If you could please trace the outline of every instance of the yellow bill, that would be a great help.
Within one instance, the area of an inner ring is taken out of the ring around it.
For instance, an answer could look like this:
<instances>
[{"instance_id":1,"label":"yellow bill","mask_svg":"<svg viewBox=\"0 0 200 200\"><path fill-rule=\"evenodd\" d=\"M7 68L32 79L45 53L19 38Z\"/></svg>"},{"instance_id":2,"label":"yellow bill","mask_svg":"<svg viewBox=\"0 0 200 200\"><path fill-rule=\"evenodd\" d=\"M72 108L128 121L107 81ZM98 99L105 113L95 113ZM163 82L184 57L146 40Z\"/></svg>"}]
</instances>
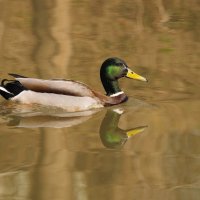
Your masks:
<instances>
[{"instance_id":1,"label":"yellow bill","mask_svg":"<svg viewBox=\"0 0 200 200\"><path fill-rule=\"evenodd\" d=\"M147 82L148 80L146 78L139 75L134 72L130 69L128 67L128 73L127 71L126 77L129 78L133 79Z\"/></svg>"},{"instance_id":2,"label":"yellow bill","mask_svg":"<svg viewBox=\"0 0 200 200\"><path fill-rule=\"evenodd\" d=\"M148 126L140 126L142 127L137 127L133 129L127 131L126 133L128 137L129 138L144 131L147 127Z\"/></svg>"}]
</instances>

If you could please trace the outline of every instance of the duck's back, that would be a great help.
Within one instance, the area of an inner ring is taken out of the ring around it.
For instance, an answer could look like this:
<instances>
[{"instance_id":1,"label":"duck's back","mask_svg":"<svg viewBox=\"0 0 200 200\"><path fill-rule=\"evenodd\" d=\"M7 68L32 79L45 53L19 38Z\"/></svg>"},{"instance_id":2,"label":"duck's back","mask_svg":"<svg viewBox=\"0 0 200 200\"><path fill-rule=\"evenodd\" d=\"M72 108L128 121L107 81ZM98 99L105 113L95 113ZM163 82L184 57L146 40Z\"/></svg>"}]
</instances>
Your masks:
<instances>
[{"instance_id":1,"label":"duck's back","mask_svg":"<svg viewBox=\"0 0 200 200\"><path fill-rule=\"evenodd\" d=\"M69 80L58 79L46 80L34 78L30 78L16 77L15 79L19 81L23 86L29 90L36 91L34 92L50 93L67 95L76 96L81 96L79 97L87 96L92 97L95 95L94 94L90 88L87 85L77 81Z\"/></svg>"}]
</instances>

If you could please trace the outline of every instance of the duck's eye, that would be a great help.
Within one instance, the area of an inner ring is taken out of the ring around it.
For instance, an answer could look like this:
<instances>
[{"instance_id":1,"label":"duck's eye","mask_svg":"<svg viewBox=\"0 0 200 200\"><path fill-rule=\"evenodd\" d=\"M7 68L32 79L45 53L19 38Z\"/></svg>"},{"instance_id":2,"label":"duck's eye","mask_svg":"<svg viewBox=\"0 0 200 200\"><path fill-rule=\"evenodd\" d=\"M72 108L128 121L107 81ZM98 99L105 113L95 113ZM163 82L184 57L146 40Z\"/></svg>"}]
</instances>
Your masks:
<instances>
[{"instance_id":1,"label":"duck's eye","mask_svg":"<svg viewBox=\"0 0 200 200\"><path fill-rule=\"evenodd\" d=\"M123 68L123 76L125 76L127 74L128 70L127 68Z\"/></svg>"}]
</instances>

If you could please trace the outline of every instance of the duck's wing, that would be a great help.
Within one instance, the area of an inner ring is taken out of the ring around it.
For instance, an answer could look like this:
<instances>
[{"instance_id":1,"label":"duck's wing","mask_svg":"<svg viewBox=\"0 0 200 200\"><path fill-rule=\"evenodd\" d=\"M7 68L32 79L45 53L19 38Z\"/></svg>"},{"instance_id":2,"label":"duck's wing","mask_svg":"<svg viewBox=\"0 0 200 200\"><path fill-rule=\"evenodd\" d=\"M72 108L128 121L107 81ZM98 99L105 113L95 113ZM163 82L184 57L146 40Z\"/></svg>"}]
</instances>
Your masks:
<instances>
[{"instance_id":1,"label":"duck's wing","mask_svg":"<svg viewBox=\"0 0 200 200\"><path fill-rule=\"evenodd\" d=\"M86 85L80 82L75 81L71 80L56 79L50 80L46 80L34 78L30 78L26 77L16 74L8 74L12 76L18 81L26 88L29 90L31 90L37 92L52 93L57 94L61 94L75 96L81 96L79 97L86 96L93 97L95 96L93 91Z\"/></svg>"}]
</instances>

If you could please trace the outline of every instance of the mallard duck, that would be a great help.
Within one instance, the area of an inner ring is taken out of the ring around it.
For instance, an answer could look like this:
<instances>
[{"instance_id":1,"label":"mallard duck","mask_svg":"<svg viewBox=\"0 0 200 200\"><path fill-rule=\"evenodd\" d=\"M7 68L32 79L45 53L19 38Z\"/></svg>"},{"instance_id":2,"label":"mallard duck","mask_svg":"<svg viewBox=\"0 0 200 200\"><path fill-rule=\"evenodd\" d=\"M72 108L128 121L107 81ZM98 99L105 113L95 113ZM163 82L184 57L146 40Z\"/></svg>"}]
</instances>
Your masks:
<instances>
[{"instance_id":1,"label":"mallard duck","mask_svg":"<svg viewBox=\"0 0 200 200\"><path fill-rule=\"evenodd\" d=\"M121 59L117 58L107 58L103 63L100 70L100 75L101 81L106 92L106 95L100 93L92 89L85 84L77 81L69 80L58 79L46 80L34 78L30 78L16 74L8 74L15 78L15 80L9 80L5 79L1 81L0 93L5 99L26 104L38 104L48 106L52 106L59 107L65 109L70 112L80 111L87 110L92 108L96 108L115 105L127 101L128 97L120 88L118 83L118 79L125 77L142 81L147 81L147 79L137 74L128 68L127 64Z\"/></svg>"}]
</instances>

